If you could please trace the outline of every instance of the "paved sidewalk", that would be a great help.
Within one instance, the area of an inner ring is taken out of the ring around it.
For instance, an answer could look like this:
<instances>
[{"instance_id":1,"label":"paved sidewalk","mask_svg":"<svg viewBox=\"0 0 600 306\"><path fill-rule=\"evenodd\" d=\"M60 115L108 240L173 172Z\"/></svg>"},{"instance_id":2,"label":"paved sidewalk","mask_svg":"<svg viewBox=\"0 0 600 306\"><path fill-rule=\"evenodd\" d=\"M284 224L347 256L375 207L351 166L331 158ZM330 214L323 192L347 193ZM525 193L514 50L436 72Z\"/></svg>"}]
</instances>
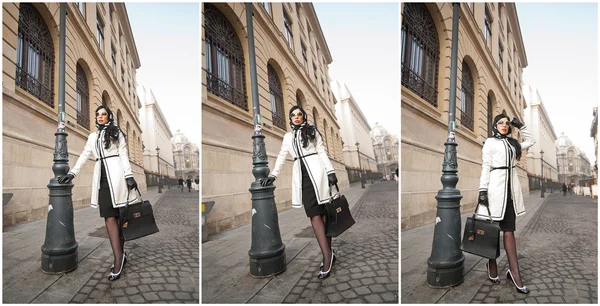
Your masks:
<instances>
[{"instance_id":1,"label":"paved sidewalk","mask_svg":"<svg viewBox=\"0 0 600 306\"><path fill-rule=\"evenodd\" d=\"M45 241L46 218L15 226L4 228L3 239L3 303L69 303L91 278L98 273L105 275L112 261L112 253L104 225L104 219L100 218L98 209L86 208L74 211L74 219L75 237L78 244L78 268L66 274L58 275L51 275L41 272L41 247ZM176 188L166 189L159 195L156 187L151 187L143 195L144 199L150 201L154 207L158 225L161 232L169 230L158 221L165 215L160 213L163 197L167 194L176 193ZM130 249L130 244L140 242L149 238L142 238L133 242L126 242L125 247L127 252L138 258L142 257L141 252ZM108 291L113 288L109 285L105 285L100 288ZM198 301L198 284L195 283L196 301ZM198 214L198 205L195 205L196 216ZM196 220L196 237L197 235L198 220ZM200 202L195 193L196 203ZM196 272L198 259L196 254ZM123 280L119 280L111 284L116 284ZM194 300L190 293L190 301ZM195 272L189 271L190 275Z\"/></svg>"},{"instance_id":2,"label":"paved sidewalk","mask_svg":"<svg viewBox=\"0 0 600 306\"><path fill-rule=\"evenodd\" d=\"M453 303L490 302L490 300L478 300L481 295L477 295L481 288L486 287L487 272L485 267L486 259L467 253L463 253L465 257L464 266L464 282L456 287L443 289L434 289L427 286L426 282L427 260L430 256L433 238L434 223L401 232L402 257L401 262L402 303ZM521 266L523 266L522 259L527 250L525 248L529 239L533 239L530 234L529 227L539 222L540 215L549 199L563 199L560 193L547 193L545 198L541 198L539 192L534 192L524 196L526 214L517 218L516 230L517 248ZM497 260L499 267L499 271L505 271L507 267L506 255L501 245L501 255ZM461 238L464 230L464 223L471 213L461 215ZM508 302L503 300L496 300L492 303ZM503 280L503 285L507 284L504 276L500 276ZM593 265L592 270L596 271L597 267ZM597 212L591 212L595 217ZM528 276L523 276L526 281Z\"/></svg>"},{"instance_id":3,"label":"paved sidewalk","mask_svg":"<svg viewBox=\"0 0 600 306\"><path fill-rule=\"evenodd\" d=\"M314 237L310 236L312 229L303 209L291 209L278 214L281 238L286 248L287 268L285 272L272 278L260 279L255 279L250 276L248 252L251 246L251 224L211 236L208 242L202 244L202 303L283 303L305 272L316 263L318 270L318 261L314 262L318 255L320 259L320 251ZM372 186L368 183L365 189L361 189L360 183L354 183L347 189L342 191L348 201L351 210L362 201L363 197ZM337 237L333 239L335 245ZM375 185L384 183L376 182Z\"/></svg>"}]
</instances>

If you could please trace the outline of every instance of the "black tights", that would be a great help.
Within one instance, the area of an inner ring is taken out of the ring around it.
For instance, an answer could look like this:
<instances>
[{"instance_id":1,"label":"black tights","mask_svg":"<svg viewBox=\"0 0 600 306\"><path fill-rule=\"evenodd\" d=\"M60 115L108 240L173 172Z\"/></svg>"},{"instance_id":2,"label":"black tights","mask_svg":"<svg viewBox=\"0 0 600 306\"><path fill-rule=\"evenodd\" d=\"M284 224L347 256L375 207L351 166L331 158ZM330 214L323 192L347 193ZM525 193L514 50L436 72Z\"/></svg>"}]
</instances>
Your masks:
<instances>
[{"instance_id":1,"label":"black tights","mask_svg":"<svg viewBox=\"0 0 600 306\"><path fill-rule=\"evenodd\" d=\"M114 269L113 273L118 273L121 268L121 263L123 258L124 246L124 239L122 236L119 224L119 217L105 217L105 223L111 245L113 251L114 261Z\"/></svg>"},{"instance_id":2,"label":"black tights","mask_svg":"<svg viewBox=\"0 0 600 306\"><path fill-rule=\"evenodd\" d=\"M514 280L519 287L524 287L521 279L520 271L517 258L516 243L514 232L504 232L503 234L504 246L507 256L510 270ZM497 264L495 259L490 259L489 262L490 276L495 278L498 274L497 269Z\"/></svg>"},{"instance_id":3,"label":"black tights","mask_svg":"<svg viewBox=\"0 0 600 306\"><path fill-rule=\"evenodd\" d=\"M331 264L332 249L331 245L332 237L326 237L325 233L326 215L322 215L318 216L314 216L310 217L312 226L323 256L323 270L328 271Z\"/></svg>"}]
</instances>

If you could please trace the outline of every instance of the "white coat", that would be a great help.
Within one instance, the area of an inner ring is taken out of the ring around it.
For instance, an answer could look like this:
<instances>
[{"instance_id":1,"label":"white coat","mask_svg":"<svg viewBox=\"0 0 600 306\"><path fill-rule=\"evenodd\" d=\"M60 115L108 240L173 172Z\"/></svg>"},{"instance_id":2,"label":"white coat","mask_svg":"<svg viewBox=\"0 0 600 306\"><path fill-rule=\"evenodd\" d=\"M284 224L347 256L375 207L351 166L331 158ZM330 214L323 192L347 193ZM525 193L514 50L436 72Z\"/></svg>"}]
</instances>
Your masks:
<instances>
[{"instance_id":1,"label":"white coat","mask_svg":"<svg viewBox=\"0 0 600 306\"><path fill-rule=\"evenodd\" d=\"M292 207L297 208L302 207L302 173L301 169L300 158L304 159L306 169L314 188L318 204L324 204L329 202L330 198L330 187L328 181L328 174L336 173L328 157L322 142L321 136L317 131L315 134L315 141L309 141L307 147L303 149L300 130L285 133L282 144L281 149L272 172L270 176L277 177L289 153L294 159L292 175Z\"/></svg>"},{"instance_id":2,"label":"white coat","mask_svg":"<svg viewBox=\"0 0 600 306\"><path fill-rule=\"evenodd\" d=\"M91 201L91 207L97 208L101 173L101 162L104 164L112 202L114 208L125 206L127 200L128 190L125 178L133 177L133 175L129 161L126 142L124 134L120 132L118 144L114 143L106 150L104 146L104 141L105 129L92 133L89 136L83 151L72 170L69 173L75 176L79 173L83 165L87 162L89 157L92 152L96 160L93 175ZM132 192L129 196L129 205L140 201L137 197L137 192Z\"/></svg>"},{"instance_id":3,"label":"white coat","mask_svg":"<svg viewBox=\"0 0 600 306\"><path fill-rule=\"evenodd\" d=\"M490 212L494 221L503 220L506 209L508 188L510 188L515 212L517 216L525 214L525 210L522 191L516 168L516 149L511 146L506 138L502 139L494 138L488 138L485 142L482 151L482 169L481 173L479 191L487 190ZM520 130L525 140L520 144L523 151L535 144L535 141L524 125ZM477 213L478 218L490 219L486 206L479 205ZM500 167L504 169L493 169ZM510 187L509 184L509 174L510 176Z\"/></svg>"}]
</instances>

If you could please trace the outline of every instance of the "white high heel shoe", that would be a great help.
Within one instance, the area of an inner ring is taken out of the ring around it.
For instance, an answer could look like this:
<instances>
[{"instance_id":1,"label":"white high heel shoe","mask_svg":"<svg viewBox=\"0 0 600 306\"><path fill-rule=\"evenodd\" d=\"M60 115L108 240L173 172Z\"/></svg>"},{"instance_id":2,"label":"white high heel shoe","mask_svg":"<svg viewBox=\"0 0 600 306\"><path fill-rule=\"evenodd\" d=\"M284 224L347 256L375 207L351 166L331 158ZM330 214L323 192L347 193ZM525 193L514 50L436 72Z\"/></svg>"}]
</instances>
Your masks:
<instances>
[{"instance_id":1,"label":"white high heel shoe","mask_svg":"<svg viewBox=\"0 0 600 306\"><path fill-rule=\"evenodd\" d=\"M126 258L124 252L121 265L119 272L115 274L116 273L111 272L108 277L108 280L113 281L114 281L120 278L122 272L125 264Z\"/></svg>"},{"instance_id":2,"label":"white high heel shoe","mask_svg":"<svg viewBox=\"0 0 600 306\"><path fill-rule=\"evenodd\" d=\"M331 271L333 264L334 255L332 251L332 254L330 262L330 266L328 270L326 272L322 271L319 272L318 277L319 279L323 279L329 277L329 275Z\"/></svg>"}]
</instances>

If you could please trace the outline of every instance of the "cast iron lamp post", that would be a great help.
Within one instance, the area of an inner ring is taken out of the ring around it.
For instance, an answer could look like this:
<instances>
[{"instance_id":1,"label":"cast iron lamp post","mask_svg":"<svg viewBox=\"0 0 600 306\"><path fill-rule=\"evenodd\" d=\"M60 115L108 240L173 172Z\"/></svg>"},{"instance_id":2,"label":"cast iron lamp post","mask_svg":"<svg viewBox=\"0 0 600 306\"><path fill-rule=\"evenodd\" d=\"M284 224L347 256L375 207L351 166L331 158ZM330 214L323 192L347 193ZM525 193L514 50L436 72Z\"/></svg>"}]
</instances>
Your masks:
<instances>
[{"instance_id":1,"label":"cast iron lamp post","mask_svg":"<svg viewBox=\"0 0 600 306\"><path fill-rule=\"evenodd\" d=\"M540 151L541 157L541 198L545 198L544 189L544 185L543 168L543 157L544 151L542 150Z\"/></svg>"},{"instance_id":2,"label":"cast iron lamp post","mask_svg":"<svg viewBox=\"0 0 600 306\"><path fill-rule=\"evenodd\" d=\"M285 246L281 240L278 219L278 214L274 198L275 185L263 186L259 183L268 177L269 172L268 163L268 158L264 141L265 136L261 133L262 127L258 90L253 25L253 3L245 3L246 12L250 71L254 129L253 140L253 174L256 180L251 183L250 189L252 200L252 218L251 247L249 251L250 275L256 278L267 278L281 273L286 270Z\"/></svg>"},{"instance_id":3,"label":"cast iron lamp post","mask_svg":"<svg viewBox=\"0 0 600 306\"><path fill-rule=\"evenodd\" d=\"M361 182L361 188L364 189L365 189L365 184L363 180L363 176L361 163L359 147L359 142L356 142L355 144L357 148L358 157L359 165L359 178Z\"/></svg>"},{"instance_id":4,"label":"cast iron lamp post","mask_svg":"<svg viewBox=\"0 0 600 306\"><path fill-rule=\"evenodd\" d=\"M158 146L156 149L157 153L157 157L158 175L157 179L158 183L158 193L162 193L161 185L160 172L160 158L159 153L160 149Z\"/></svg>"},{"instance_id":5,"label":"cast iron lamp post","mask_svg":"<svg viewBox=\"0 0 600 306\"><path fill-rule=\"evenodd\" d=\"M72 193L73 183L61 184L57 180L69 172L67 140L68 135L65 130L65 69L66 31L66 3L60 3L59 67L58 110L58 129L56 133L54 159L52 168L54 175L47 186L49 190L49 201L46 230L45 241L42 247L41 269L44 273L53 274L59 274L71 271L78 267L78 244L75 239L73 214Z\"/></svg>"},{"instance_id":6,"label":"cast iron lamp post","mask_svg":"<svg viewBox=\"0 0 600 306\"><path fill-rule=\"evenodd\" d=\"M451 52L451 67L448 120L448 137L445 143L444 159L441 180L443 187L436 196L437 204L437 210L431 255L428 259L427 284L433 288L445 288L457 285L464 281L464 256L460 248L461 238L461 225L460 202L462 195L456 187L458 180L456 143L454 132L455 124L458 42L458 36L460 12L460 3L453 3L453 10Z\"/></svg>"}]
</instances>

